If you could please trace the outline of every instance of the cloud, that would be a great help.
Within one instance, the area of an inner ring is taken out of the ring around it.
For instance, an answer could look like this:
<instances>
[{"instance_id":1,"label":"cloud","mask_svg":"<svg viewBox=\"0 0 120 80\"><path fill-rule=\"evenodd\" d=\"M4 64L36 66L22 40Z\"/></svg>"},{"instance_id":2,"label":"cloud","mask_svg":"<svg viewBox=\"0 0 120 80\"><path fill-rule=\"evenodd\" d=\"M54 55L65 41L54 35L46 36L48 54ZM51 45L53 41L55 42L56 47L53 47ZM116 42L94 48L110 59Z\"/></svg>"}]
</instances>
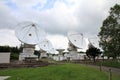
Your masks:
<instances>
[{"instance_id":1,"label":"cloud","mask_svg":"<svg viewBox=\"0 0 120 80\"><path fill-rule=\"evenodd\" d=\"M68 40L66 36L60 35L49 35L48 34L47 39L49 39L53 45L54 48L57 49L61 48L62 49L67 49L68 45ZM56 45L57 43L58 45ZM58 44L58 43L59 43L60 44Z\"/></svg>"},{"instance_id":2,"label":"cloud","mask_svg":"<svg viewBox=\"0 0 120 80\"><path fill-rule=\"evenodd\" d=\"M88 32L92 34L97 34L102 24L102 21L106 18L109 8L115 4L117 2L110 0L109 1L103 0L97 0L99 1L93 0L87 0L89 1L83 0L52 0L50 3L49 0L29 0L29 2L26 0L10 0L12 4L17 6L18 7L17 10L11 9L10 7L12 6L8 5L5 5L3 0L2 3L1 2L3 8L2 8L0 12L1 12L1 21L6 28L7 28L10 23L11 25L10 29L11 28L15 29L14 28L15 23L16 24L23 21L31 21L39 23L40 27L41 27L47 31L47 32L55 34L63 34L65 35L68 31L72 30L76 30L84 33ZM44 8L48 5L47 4L49 5L48 8ZM32 8L35 6L36 6L36 8ZM7 25L4 24L9 24ZM42 7L42 11L41 9ZM13 23L14 25L12 25ZM2 28L4 28L3 26ZM4 19L6 20L3 20ZM54 30L55 29L57 30Z\"/></svg>"},{"instance_id":3,"label":"cloud","mask_svg":"<svg viewBox=\"0 0 120 80\"><path fill-rule=\"evenodd\" d=\"M16 23L16 19L14 17L11 13L11 9L7 6L5 4L2 0L0 3L0 28L5 29L11 29L12 28L14 23Z\"/></svg>"},{"instance_id":4,"label":"cloud","mask_svg":"<svg viewBox=\"0 0 120 80\"><path fill-rule=\"evenodd\" d=\"M28 0L30 1L26 0L12 0L10 1L14 3L20 8L31 8L36 5L39 4L41 5L39 6L43 6L47 1L48 0Z\"/></svg>"},{"instance_id":5,"label":"cloud","mask_svg":"<svg viewBox=\"0 0 120 80\"><path fill-rule=\"evenodd\" d=\"M108 16L108 14L110 7L111 7L117 2L115 2L111 0L108 1L104 0L96 0L98 1L94 0L90 0L86 1L87 0L82 0L82 1L79 6L78 9L80 10L75 13L77 13L77 17L79 21L79 27L80 25L79 30L79 31L84 33L95 34L97 35L100 29L100 28L102 25L103 20Z\"/></svg>"},{"instance_id":6,"label":"cloud","mask_svg":"<svg viewBox=\"0 0 120 80\"><path fill-rule=\"evenodd\" d=\"M65 34L66 33L65 31L71 30L79 26L78 25L76 18L75 18L73 13L74 13L72 8L68 6L67 5L67 4L63 2L58 0L54 2L53 7L54 8L47 9L40 11L42 10L38 10L31 8L31 7L36 4L40 1L43 1L41 0L40 0L33 2L33 0L31 0L27 3L24 2L26 1L18 0L12 0L12 1L16 6L17 4L18 10L13 10L8 12L2 11L0 11L4 13L2 19L7 19L7 20L11 19L11 24L16 24L23 21L28 21L32 20L31 21L39 23L39 25L43 28L48 32L56 34L57 32L61 34ZM3 23L6 24L10 24L10 23L4 20L3 21ZM11 5L7 6L9 5L3 5L9 9L9 10L12 8L9 8L10 6ZM13 30L14 29L14 25L12 25ZM44 4L45 2L41 2L42 5L42 3ZM6 28L9 26L5 25ZM0 27L3 28L5 27ZM57 30L52 30L55 29ZM5 8L4 10L6 10ZM9 13L11 14L8 14Z\"/></svg>"},{"instance_id":7,"label":"cloud","mask_svg":"<svg viewBox=\"0 0 120 80\"><path fill-rule=\"evenodd\" d=\"M43 28L45 28L45 30L49 32L53 33L57 34L56 33L60 34L58 33L62 34L66 34L67 31L72 30L78 27L78 23L76 19L73 14L72 10L69 10L72 8L67 7L65 3L61 2L57 1L59 2L55 2L54 7L48 10L46 10L42 13L40 14L46 17L41 18L39 22L42 24Z\"/></svg>"},{"instance_id":8,"label":"cloud","mask_svg":"<svg viewBox=\"0 0 120 80\"><path fill-rule=\"evenodd\" d=\"M20 46L20 42L15 35L14 31L12 30L7 29L3 29L1 30L0 31L0 45L5 45L16 46Z\"/></svg>"},{"instance_id":9,"label":"cloud","mask_svg":"<svg viewBox=\"0 0 120 80\"><path fill-rule=\"evenodd\" d=\"M67 45L67 36L66 38L67 32L72 30L80 32L84 34L86 38L91 36L95 36L97 35L99 31L103 21L109 14L108 12L110 8L111 7L117 3L120 3L120 1L118 0L78 0L51 0L51 3L50 0L10 0L1 0L0 5L0 29L10 29L12 30L7 32L9 32L13 31L17 24L21 22L28 21L32 21L38 23L41 28L45 30L48 34L49 38L54 45L55 46L58 48L60 46L65 46L66 49ZM4 35L10 35L5 31L1 33ZM15 37L13 34L11 37ZM9 37L5 37L6 40ZM3 39L0 38L0 40L3 40ZM12 40L15 41L15 40L16 39ZM4 41L0 41L2 42ZM2 35L1 36L2 38ZM65 44L62 44L63 43Z\"/></svg>"}]
</instances>

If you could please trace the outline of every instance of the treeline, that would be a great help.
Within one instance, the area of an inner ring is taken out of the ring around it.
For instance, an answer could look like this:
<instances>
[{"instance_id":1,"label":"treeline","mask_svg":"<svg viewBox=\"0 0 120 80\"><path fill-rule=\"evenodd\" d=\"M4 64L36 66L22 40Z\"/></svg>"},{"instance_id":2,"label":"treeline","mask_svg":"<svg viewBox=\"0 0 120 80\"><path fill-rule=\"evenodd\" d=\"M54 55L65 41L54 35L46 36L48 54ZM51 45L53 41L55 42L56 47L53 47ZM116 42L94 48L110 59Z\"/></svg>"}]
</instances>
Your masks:
<instances>
[{"instance_id":1,"label":"treeline","mask_svg":"<svg viewBox=\"0 0 120 80\"><path fill-rule=\"evenodd\" d=\"M8 46L0 46L0 52L10 52L10 47Z\"/></svg>"},{"instance_id":2,"label":"treeline","mask_svg":"<svg viewBox=\"0 0 120 80\"><path fill-rule=\"evenodd\" d=\"M0 46L0 52L10 52L17 53L21 52L22 49L17 47L16 45L16 47L4 46Z\"/></svg>"}]
</instances>

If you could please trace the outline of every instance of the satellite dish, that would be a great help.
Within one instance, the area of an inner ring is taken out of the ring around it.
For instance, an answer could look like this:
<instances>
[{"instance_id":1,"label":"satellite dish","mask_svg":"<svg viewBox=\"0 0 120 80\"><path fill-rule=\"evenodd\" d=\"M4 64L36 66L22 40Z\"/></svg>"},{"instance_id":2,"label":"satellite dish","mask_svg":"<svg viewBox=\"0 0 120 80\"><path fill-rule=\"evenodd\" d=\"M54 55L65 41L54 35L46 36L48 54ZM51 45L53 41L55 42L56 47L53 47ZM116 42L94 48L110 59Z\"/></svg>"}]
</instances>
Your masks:
<instances>
[{"instance_id":1,"label":"satellite dish","mask_svg":"<svg viewBox=\"0 0 120 80\"><path fill-rule=\"evenodd\" d=\"M46 35L44 31L41 29L40 28L36 23L30 22L25 22L18 24L16 29L15 30L16 35L18 39L22 42L27 44L34 45L39 43L43 41L44 40Z\"/></svg>"},{"instance_id":2,"label":"satellite dish","mask_svg":"<svg viewBox=\"0 0 120 80\"><path fill-rule=\"evenodd\" d=\"M55 53L55 49L54 49L52 44L49 40L45 39L45 40L38 44L41 50L42 49L44 51L48 52L46 53L52 53L50 54Z\"/></svg>"},{"instance_id":3,"label":"satellite dish","mask_svg":"<svg viewBox=\"0 0 120 80\"><path fill-rule=\"evenodd\" d=\"M62 54L65 49L55 49L60 53L58 54Z\"/></svg>"},{"instance_id":4,"label":"satellite dish","mask_svg":"<svg viewBox=\"0 0 120 80\"><path fill-rule=\"evenodd\" d=\"M88 38L89 43L88 46L88 47L92 46L93 47L99 47L99 41L98 37L91 37L93 38Z\"/></svg>"},{"instance_id":5,"label":"satellite dish","mask_svg":"<svg viewBox=\"0 0 120 80\"><path fill-rule=\"evenodd\" d=\"M80 49L83 47L83 34L78 32L72 31L70 32L68 32L68 38L70 42L70 44L71 44Z\"/></svg>"}]
</instances>

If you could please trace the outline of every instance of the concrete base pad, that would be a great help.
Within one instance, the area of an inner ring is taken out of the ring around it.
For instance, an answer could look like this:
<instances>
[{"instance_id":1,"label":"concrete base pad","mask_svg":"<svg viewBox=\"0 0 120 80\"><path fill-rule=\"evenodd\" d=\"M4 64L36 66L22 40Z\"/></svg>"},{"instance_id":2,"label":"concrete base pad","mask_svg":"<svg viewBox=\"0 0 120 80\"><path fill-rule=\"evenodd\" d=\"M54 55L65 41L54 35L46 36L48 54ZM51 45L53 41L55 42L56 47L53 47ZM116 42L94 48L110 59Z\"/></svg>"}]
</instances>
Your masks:
<instances>
[{"instance_id":1,"label":"concrete base pad","mask_svg":"<svg viewBox=\"0 0 120 80\"><path fill-rule=\"evenodd\" d=\"M4 80L10 77L11 76L0 76L0 80Z\"/></svg>"}]
</instances>

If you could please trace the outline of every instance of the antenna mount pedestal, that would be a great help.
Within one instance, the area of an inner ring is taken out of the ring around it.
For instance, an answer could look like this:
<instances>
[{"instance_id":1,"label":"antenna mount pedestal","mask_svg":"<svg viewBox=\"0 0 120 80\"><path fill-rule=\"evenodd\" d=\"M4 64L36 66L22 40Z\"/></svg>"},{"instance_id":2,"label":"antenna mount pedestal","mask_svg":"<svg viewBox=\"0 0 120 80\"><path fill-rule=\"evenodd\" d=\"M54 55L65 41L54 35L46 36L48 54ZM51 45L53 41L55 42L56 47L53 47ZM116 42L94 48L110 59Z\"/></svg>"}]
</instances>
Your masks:
<instances>
[{"instance_id":1,"label":"antenna mount pedestal","mask_svg":"<svg viewBox=\"0 0 120 80\"><path fill-rule=\"evenodd\" d=\"M60 53L58 54L59 60L59 61L63 59L61 59L63 56L63 51L66 49L55 49Z\"/></svg>"},{"instance_id":2,"label":"antenna mount pedestal","mask_svg":"<svg viewBox=\"0 0 120 80\"><path fill-rule=\"evenodd\" d=\"M74 60L78 59L78 56L77 47L75 47L69 40L69 44L68 42L69 46L69 48L68 48L70 60Z\"/></svg>"},{"instance_id":3,"label":"antenna mount pedestal","mask_svg":"<svg viewBox=\"0 0 120 80\"><path fill-rule=\"evenodd\" d=\"M20 52L19 59L21 61L25 60L29 58L30 59L37 59L39 57L35 55L34 56L34 51L35 45L32 45L24 44L23 51L21 54Z\"/></svg>"},{"instance_id":4,"label":"antenna mount pedestal","mask_svg":"<svg viewBox=\"0 0 120 80\"><path fill-rule=\"evenodd\" d=\"M79 56L77 55L79 55L77 51L77 49L81 49L83 46L83 34L78 32L72 31L70 32L68 32L68 36L69 44L68 42L69 48L68 48L70 59L71 60L78 60L79 58Z\"/></svg>"}]
</instances>

